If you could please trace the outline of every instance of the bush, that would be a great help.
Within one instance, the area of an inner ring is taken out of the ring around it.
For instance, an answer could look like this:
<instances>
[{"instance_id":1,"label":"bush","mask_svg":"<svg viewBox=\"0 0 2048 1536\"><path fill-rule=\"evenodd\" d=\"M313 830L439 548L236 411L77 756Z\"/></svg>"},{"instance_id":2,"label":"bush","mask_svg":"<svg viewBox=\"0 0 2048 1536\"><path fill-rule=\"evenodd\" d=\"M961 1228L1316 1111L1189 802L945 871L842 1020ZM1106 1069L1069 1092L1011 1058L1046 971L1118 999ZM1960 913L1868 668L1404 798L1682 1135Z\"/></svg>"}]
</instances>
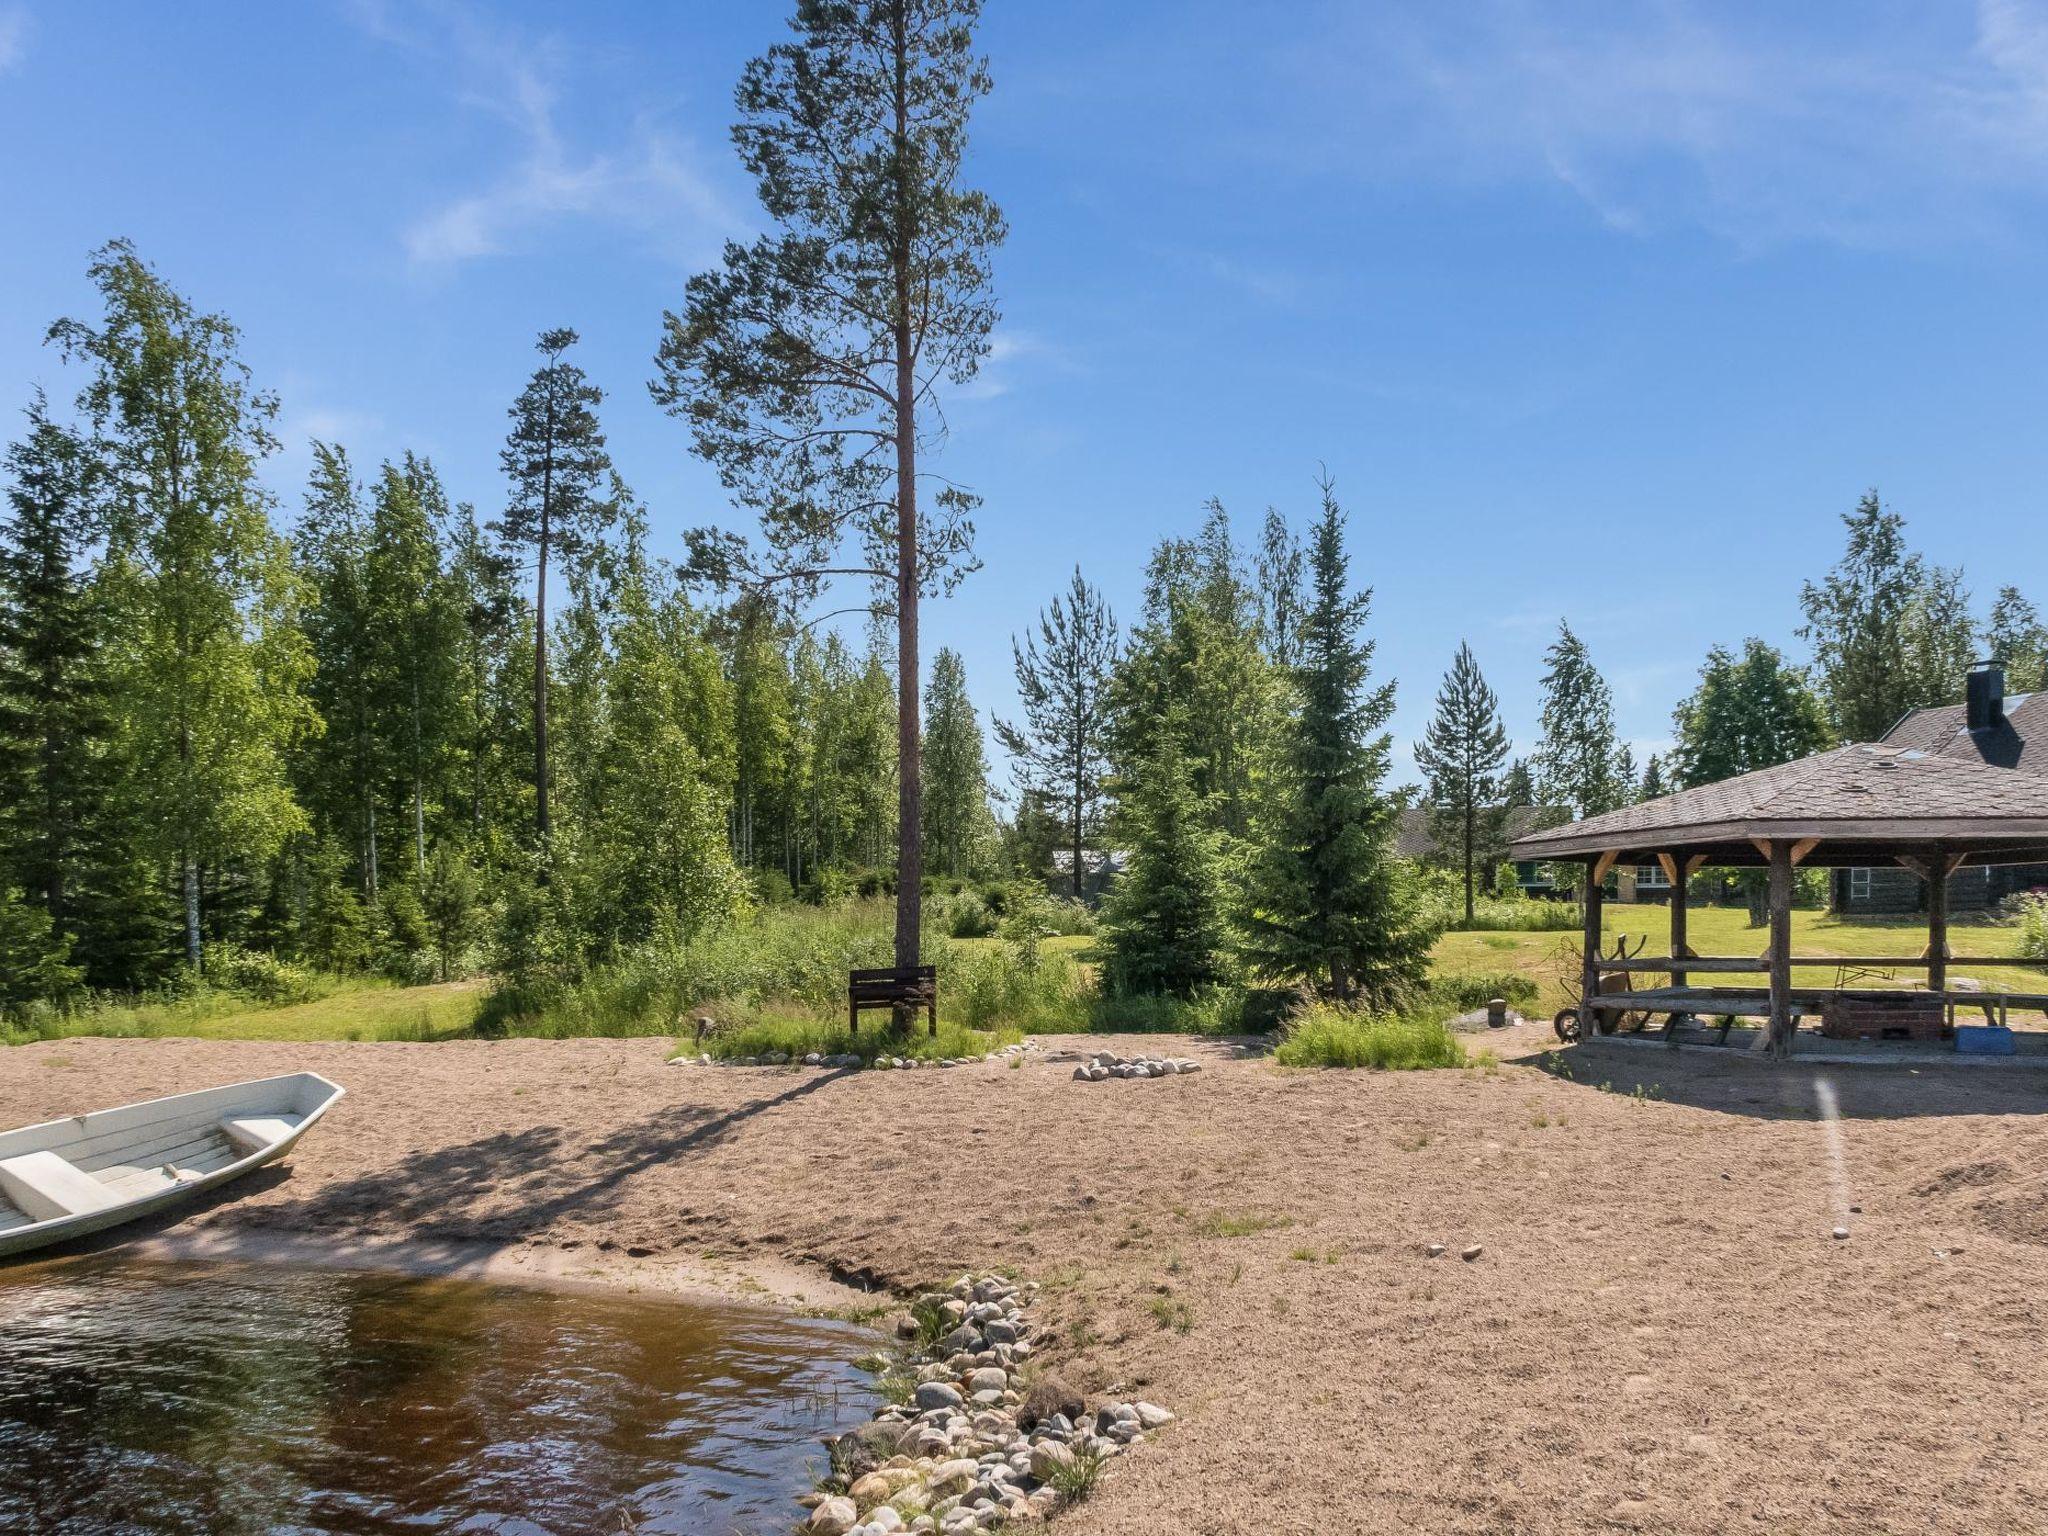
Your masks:
<instances>
[{"instance_id":1,"label":"bush","mask_svg":"<svg viewBox=\"0 0 2048 1536\"><path fill-rule=\"evenodd\" d=\"M2036 889L2009 897L2001 906L2019 926L2018 954L2023 958L2048 961L2048 890Z\"/></svg>"},{"instance_id":2,"label":"bush","mask_svg":"<svg viewBox=\"0 0 2048 1536\"><path fill-rule=\"evenodd\" d=\"M938 922L950 937L957 939L987 938L995 934L998 926L998 915L979 894L971 891L962 891L943 900L938 907Z\"/></svg>"},{"instance_id":3,"label":"bush","mask_svg":"<svg viewBox=\"0 0 2048 1536\"><path fill-rule=\"evenodd\" d=\"M267 1004L283 1005L310 1001L322 995L324 990L310 973L265 953L243 949L232 944L218 944L206 958L206 978L212 985Z\"/></svg>"},{"instance_id":4,"label":"bush","mask_svg":"<svg viewBox=\"0 0 2048 1536\"><path fill-rule=\"evenodd\" d=\"M1469 1064L1464 1046L1439 1017L1426 1016L1382 1016L1326 1005L1315 1005L1291 1022L1275 1053L1276 1060L1287 1066L1361 1068L1401 1070L1459 1067Z\"/></svg>"},{"instance_id":5,"label":"bush","mask_svg":"<svg viewBox=\"0 0 2048 1536\"><path fill-rule=\"evenodd\" d=\"M1528 898L1518 890L1503 890L1496 895L1477 894L1472 922L1465 922L1462 873L1433 866L1420 866L1417 871L1422 898L1422 916L1437 931L1549 931L1576 930L1582 923L1579 907L1574 902Z\"/></svg>"},{"instance_id":6,"label":"bush","mask_svg":"<svg viewBox=\"0 0 2048 1536\"><path fill-rule=\"evenodd\" d=\"M1501 998L1512 1004L1533 1004L1538 994L1538 986L1534 978L1515 972L1492 973L1454 973L1432 977L1425 990L1425 1000L1446 1012L1461 1013L1482 1007L1494 998Z\"/></svg>"}]
</instances>

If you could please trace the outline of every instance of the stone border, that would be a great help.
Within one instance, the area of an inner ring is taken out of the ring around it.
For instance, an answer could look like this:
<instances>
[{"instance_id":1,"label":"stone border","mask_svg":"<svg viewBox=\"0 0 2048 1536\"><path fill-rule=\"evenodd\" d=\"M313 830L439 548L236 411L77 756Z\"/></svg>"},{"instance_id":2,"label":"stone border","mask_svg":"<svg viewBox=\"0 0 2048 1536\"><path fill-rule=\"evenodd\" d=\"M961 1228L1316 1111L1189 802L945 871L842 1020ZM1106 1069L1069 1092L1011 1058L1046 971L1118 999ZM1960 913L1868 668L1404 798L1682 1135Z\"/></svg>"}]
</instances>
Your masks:
<instances>
[{"instance_id":1,"label":"stone border","mask_svg":"<svg viewBox=\"0 0 2048 1536\"><path fill-rule=\"evenodd\" d=\"M1153 1078L1196 1073L1203 1069L1196 1059L1141 1056L1125 1059L1107 1051L1096 1051L1089 1061L1075 1068L1073 1075L1075 1081L1099 1082L1111 1079Z\"/></svg>"},{"instance_id":2,"label":"stone border","mask_svg":"<svg viewBox=\"0 0 2048 1536\"><path fill-rule=\"evenodd\" d=\"M831 1069L902 1070L924 1068L947 1068L1005 1061L1039 1051L1036 1040L1027 1039L979 1056L951 1058L914 1058L879 1056L869 1063L856 1053L832 1054L810 1052L797 1059L782 1051L740 1057L716 1058L704 1051L692 1056L685 1054L670 1058L668 1064L674 1066L768 1067L792 1066Z\"/></svg>"},{"instance_id":3,"label":"stone border","mask_svg":"<svg viewBox=\"0 0 2048 1536\"><path fill-rule=\"evenodd\" d=\"M917 1380L908 1401L884 1407L864 1427L826 1440L834 1470L818 1491L801 1499L811 1512L798 1528L808 1536L892 1536L897 1533L967 1536L1005 1524L1047 1518L1111 1458L1173 1420L1171 1412L1146 1402L1105 1402L1090 1416L1082 1400L1050 1375L1027 1385L1024 1370L1034 1353L1033 1328L1024 1308L1038 1288L985 1275L964 1277L947 1290L923 1293L896 1325L899 1338L914 1339L939 1327L949 1330L923 1351L909 1350L902 1364Z\"/></svg>"}]
</instances>

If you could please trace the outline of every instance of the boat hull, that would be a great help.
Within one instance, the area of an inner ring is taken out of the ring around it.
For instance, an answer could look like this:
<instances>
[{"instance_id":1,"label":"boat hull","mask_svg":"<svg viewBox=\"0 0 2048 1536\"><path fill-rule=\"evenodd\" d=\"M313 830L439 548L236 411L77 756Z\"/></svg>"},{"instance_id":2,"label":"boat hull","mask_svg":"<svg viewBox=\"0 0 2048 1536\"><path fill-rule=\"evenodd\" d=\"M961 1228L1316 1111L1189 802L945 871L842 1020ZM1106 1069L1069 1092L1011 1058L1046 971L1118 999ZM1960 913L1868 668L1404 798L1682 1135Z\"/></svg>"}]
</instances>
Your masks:
<instances>
[{"instance_id":1,"label":"boat hull","mask_svg":"<svg viewBox=\"0 0 2048 1536\"><path fill-rule=\"evenodd\" d=\"M119 1226L190 1202L287 1154L344 1094L343 1088L314 1073L297 1073L150 1100L0 1133L0 1257L25 1253Z\"/></svg>"}]
</instances>

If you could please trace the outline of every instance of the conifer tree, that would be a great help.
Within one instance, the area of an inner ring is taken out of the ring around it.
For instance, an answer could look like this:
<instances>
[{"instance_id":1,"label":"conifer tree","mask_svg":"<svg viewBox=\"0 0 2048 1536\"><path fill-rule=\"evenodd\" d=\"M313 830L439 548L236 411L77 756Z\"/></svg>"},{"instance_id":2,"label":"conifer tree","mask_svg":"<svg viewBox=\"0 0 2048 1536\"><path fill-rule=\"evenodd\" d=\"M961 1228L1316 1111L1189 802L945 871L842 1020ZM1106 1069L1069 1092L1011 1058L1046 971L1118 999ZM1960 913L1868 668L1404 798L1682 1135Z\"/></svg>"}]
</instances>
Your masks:
<instances>
[{"instance_id":1,"label":"conifer tree","mask_svg":"<svg viewBox=\"0 0 2048 1536\"><path fill-rule=\"evenodd\" d=\"M1611 691L1592 663L1585 645L1566 623L1561 621L1559 635L1546 652L1540 717L1543 735L1536 754L1537 789L1545 802L1583 819L1615 808L1624 802L1625 788L1617 772L1620 756L1614 723Z\"/></svg>"},{"instance_id":2,"label":"conifer tree","mask_svg":"<svg viewBox=\"0 0 2048 1536\"><path fill-rule=\"evenodd\" d=\"M972 872L991 829L987 803L986 758L980 723L967 691L963 664L956 651L942 647L936 654L924 701L925 839L935 869L955 878Z\"/></svg>"},{"instance_id":3,"label":"conifer tree","mask_svg":"<svg viewBox=\"0 0 2048 1536\"><path fill-rule=\"evenodd\" d=\"M1499 714L1498 700L1484 679L1468 644L1462 644L1438 692L1435 713L1414 753L1426 779L1431 842L1440 852L1453 850L1462 874L1466 924L1475 920L1475 885L1482 871L1492 869L1504 855L1506 822L1499 775L1510 745Z\"/></svg>"},{"instance_id":4,"label":"conifer tree","mask_svg":"<svg viewBox=\"0 0 2048 1536\"><path fill-rule=\"evenodd\" d=\"M1260 845L1249 872L1245 949L1254 966L1265 974L1310 979L1342 1003L1358 996L1383 1002L1422 978L1432 937L1419 923L1414 892L1392 847L1398 805L1383 789L1390 762L1393 683L1370 685L1372 642L1361 635L1372 593L1350 591L1343 516L1328 478L1321 483L1322 509L1309 543L1310 598L1301 629L1301 659L1294 678L1300 707L1275 754L1273 783Z\"/></svg>"},{"instance_id":5,"label":"conifer tree","mask_svg":"<svg viewBox=\"0 0 2048 1536\"><path fill-rule=\"evenodd\" d=\"M1120 787L1117 827L1129 861L1103 903L1103 931L1109 955L1108 978L1113 989L1127 993L1187 996L1223 978L1229 939L1224 861L1220 837L1200 803L1174 729L1159 731L1149 759Z\"/></svg>"},{"instance_id":6,"label":"conifer tree","mask_svg":"<svg viewBox=\"0 0 2048 1536\"><path fill-rule=\"evenodd\" d=\"M1640 800L1646 801L1662 797L1669 792L1664 779L1663 763L1660 754L1652 753L1648 758L1645 767L1639 796Z\"/></svg>"},{"instance_id":7,"label":"conifer tree","mask_svg":"<svg viewBox=\"0 0 2048 1536\"><path fill-rule=\"evenodd\" d=\"M1116 621L1099 591L1086 583L1077 565L1068 592L1040 613L1036 631L1012 642L1016 682L1025 717L1021 725L998 721L996 728L1024 796L1042 805L1060 807L1078 900L1084 886L1084 846L1099 824L1109 737L1109 685L1120 647Z\"/></svg>"},{"instance_id":8,"label":"conifer tree","mask_svg":"<svg viewBox=\"0 0 2048 1536\"><path fill-rule=\"evenodd\" d=\"M91 426L109 517L100 581L113 621L108 653L117 732L138 795L137 820L149 852L179 872L187 964L197 970L202 963L201 870L268 860L304 819L289 786L286 761L293 746L318 723L303 694L311 661L297 621L301 593L283 541L273 532L255 466L273 447L274 398L252 388L234 326L221 316L199 313L121 241L100 250L90 271L106 309L99 326L66 319L51 327L51 339L93 369L79 406Z\"/></svg>"},{"instance_id":9,"label":"conifer tree","mask_svg":"<svg viewBox=\"0 0 2048 1536\"><path fill-rule=\"evenodd\" d=\"M1284 517L1276 509L1268 508L1263 526L1256 567L1260 632L1270 659L1284 670L1297 664L1303 601L1301 588L1305 557L1299 540L1290 530Z\"/></svg>"},{"instance_id":10,"label":"conifer tree","mask_svg":"<svg viewBox=\"0 0 2048 1536\"><path fill-rule=\"evenodd\" d=\"M594 494L611 467L596 412L603 394L566 355L579 339L574 329L560 328L542 332L536 345L545 360L509 411L513 425L501 454L501 466L513 489L504 516L494 527L509 548L532 550L535 575L532 700L534 828L543 859L538 867L543 879L547 870L546 847L550 831L549 758L548 580L551 558L579 556L602 533L609 505Z\"/></svg>"},{"instance_id":11,"label":"conifer tree","mask_svg":"<svg viewBox=\"0 0 2048 1536\"><path fill-rule=\"evenodd\" d=\"M61 1001L83 984L83 970L70 962L70 936L56 926L45 904L0 883L0 1017L29 1003Z\"/></svg>"},{"instance_id":12,"label":"conifer tree","mask_svg":"<svg viewBox=\"0 0 2048 1536\"><path fill-rule=\"evenodd\" d=\"M898 751L896 965L916 965L921 944L920 599L970 570L974 496L951 484L919 507L920 456L937 445L941 384L968 382L987 353L997 314L991 295L990 258L1006 232L998 207L962 182L970 110L991 86L984 61L972 51L980 0L803 0L792 22L794 36L748 65L738 90L735 140L773 228L750 244L728 243L722 267L691 279L683 314L667 316L654 397L691 425L696 445L737 498L760 513L772 554L769 571L756 570L730 535L700 534L693 547L699 567L714 575L793 580L800 594L837 575L868 582L876 611L895 619Z\"/></svg>"},{"instance_id":13,"label":"conifer tree","mask_svg":"<svg viewBox=\"0 0 2048 1536\"><path fill-rule=\"evenodd\" d=\"M90 456L74 434L52 422L40 391L27 411L29 429L6 453L7 515L0 523L0 885L17 884L61 930L79 926L74 906L105 850L98 845L113 788L106 676L100 653L107 629L84 565L94 531L89 495Z\"/></svg>"}]
</instances>

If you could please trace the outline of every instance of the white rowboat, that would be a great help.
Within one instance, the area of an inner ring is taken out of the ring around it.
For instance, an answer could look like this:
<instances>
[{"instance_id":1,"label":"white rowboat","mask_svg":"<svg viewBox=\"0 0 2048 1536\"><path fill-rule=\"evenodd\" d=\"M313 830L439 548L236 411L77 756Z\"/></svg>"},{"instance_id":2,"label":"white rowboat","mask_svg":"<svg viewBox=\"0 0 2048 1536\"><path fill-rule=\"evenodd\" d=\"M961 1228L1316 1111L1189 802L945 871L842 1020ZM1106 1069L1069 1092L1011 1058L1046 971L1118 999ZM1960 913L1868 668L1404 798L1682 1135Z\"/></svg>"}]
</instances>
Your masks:
<instances>
[{"instance_id":1,"label":"white rowboat","mask_svg":"<svg viewBox=\"0 0 2048 1536\"><path fill-rule=\"evenodd\" d=\"M343 1094L343 1088L314 1073L304 1072L240 1083L116 1107L0 1133L0 1256L22 1252L122 1224L192 1198L281 1157Z\"/></svg>"}]
</instances>

